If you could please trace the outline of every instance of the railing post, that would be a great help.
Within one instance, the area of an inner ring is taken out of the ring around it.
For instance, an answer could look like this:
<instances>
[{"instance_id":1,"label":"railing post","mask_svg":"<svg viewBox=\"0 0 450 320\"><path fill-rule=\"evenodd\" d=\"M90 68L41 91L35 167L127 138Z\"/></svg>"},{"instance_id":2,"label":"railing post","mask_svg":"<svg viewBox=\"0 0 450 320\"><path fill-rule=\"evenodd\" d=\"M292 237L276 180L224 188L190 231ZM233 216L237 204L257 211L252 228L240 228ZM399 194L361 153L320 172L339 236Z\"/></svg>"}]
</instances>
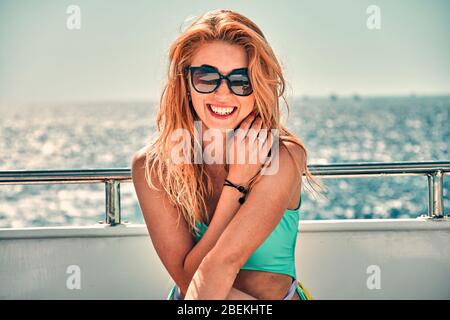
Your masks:
<instances>
[{"instance_id":1,"label":"railing post","mask_svg":"<svg viewBox=\"0 0 450 320\"><path fill-rule=\"evenodd\" d=\"M433 217L433 177L431 174L427 174L428 186L428 217L431 218Z\"/></svg>"},{"instance_id":2,"label":"railing post","mask_svg":"<svg viewBox=\"0 0 450 320\"><path fill-rule=\"evenodd\" d=\"M443 174L442 170L438 170L428 175L428 191L429 195L428 208L428 213L429 217L434 218L443 218L443 214L444 210L443 205Z\"/></svg>"},{"instance_id":3,"label":"railing post","mask_svg":"<svg viewBox=\"0 0 450 320\"><path fill-rule=\"evenodd\" d=\"M121 223L121 217L120 194L120 182L116 180L108 180L105 182L106 202L106 217L105 219L107 224L114 226Z\"/></svg>"}]
</instances>

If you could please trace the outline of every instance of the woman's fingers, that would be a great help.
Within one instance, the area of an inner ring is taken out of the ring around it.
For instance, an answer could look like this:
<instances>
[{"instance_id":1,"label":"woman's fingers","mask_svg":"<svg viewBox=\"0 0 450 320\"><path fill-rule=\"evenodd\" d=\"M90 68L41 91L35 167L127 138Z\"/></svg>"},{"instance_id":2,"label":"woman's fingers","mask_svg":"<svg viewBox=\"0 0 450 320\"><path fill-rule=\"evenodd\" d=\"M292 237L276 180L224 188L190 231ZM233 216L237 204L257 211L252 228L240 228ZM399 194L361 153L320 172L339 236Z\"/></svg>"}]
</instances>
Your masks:
<instances>
[{"instance_id":1,"label":"woman's fingers","mask_svg":"<svg viewBox=\"0 0 450 320\"><path fill-rule=\"evenodd\" d=\"M258 146L261 147L263 146L268 136L268 131L267 126L263 126L259 132L258 135Z\"/></svg>"},{"instance_id":2,"label":"woman's fingers","mask_svg":"<svg viewBox=\"0 0 450 320\"><path fill-rule=\"evenodd\" d=\"M238 177L237 180L244 181L248 181L262 170L273 156L273 154L269 155L275 138L269 126L264 124L261 117L250 114L241 122L240 126L236 129L232 139L232 143L229 149L231 149L231 160L229 174L232 176Z\"/></svg>"},{"instance_id":3,"label":"woman's fingers","mask_svg":"<svg viewBox=\"0 0 450 320\"><path fill-rule=\"evenodd\" d=\"M273 140L272 134L269 128L265 125L264 125L261 117L251 113L242 122L238 129L235 137L233 137L234 149L238 154L243 153L249 153L249 155L253 155L257 154L264 155L264 159L257 159L263 162L269 151L272 146Z\"/></svg>"},{"instance_id":4,"label":"woman's fingers","mask_svg":"<svg viewBox=\"0 0 450 320\"><path fill-rule=\"evenodd\" d=\"M272 148L274 136L272 132L269 130L267 130L267 137L261 149L261 152L266 156L268 156L268 154L271 148Z\"/></svg>"},{"instance_id":5,"label":"woman's fingers","mask_svg":"<svg viewBox=\"0 0 450 320\"><path fill-rule=\"evenodd\" d=\"M256 139L260 131L263 124L262 119L261 117L257 117L250 128L248 132L247 136L251 144L252 143L256 140Z\"/></svg>"},{"instance_id":6,"label":"woman's fingers","mask_svg":"<svg viewBox=\"0 0 450 320\"><path fill-rule=\"evenodd\" d=\"M247 131L250 127L254 120L256 116L254 113L250 113L241 123L238 128L239 129L244 130L242 131Z\"/></svg>"}]
</instances>

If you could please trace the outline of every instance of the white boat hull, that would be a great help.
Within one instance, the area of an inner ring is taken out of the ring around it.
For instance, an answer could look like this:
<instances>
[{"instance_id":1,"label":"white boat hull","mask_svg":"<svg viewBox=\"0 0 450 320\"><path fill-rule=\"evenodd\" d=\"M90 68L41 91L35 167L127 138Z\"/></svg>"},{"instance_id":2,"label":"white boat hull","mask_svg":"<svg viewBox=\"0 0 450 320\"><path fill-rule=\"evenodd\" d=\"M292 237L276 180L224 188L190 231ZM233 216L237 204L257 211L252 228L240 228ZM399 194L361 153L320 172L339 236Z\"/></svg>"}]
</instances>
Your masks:
<instances>
[{"instance_id":1,"label":"white boat hull","mask_svg":"<svg viewBox=\"0 0 450 320\"><path fill-rule=\"evenodd\" d=\"M346 220L300 221L296 255L297 276L316 299L450 299L450 222L447 218L436 222L424 219ZM0 299L165 299L173 283L154 250L145 225L123 225L112 227L104 224L90 227L38 228L24 229L0 229Z\"/></svg>"}]
</instances>

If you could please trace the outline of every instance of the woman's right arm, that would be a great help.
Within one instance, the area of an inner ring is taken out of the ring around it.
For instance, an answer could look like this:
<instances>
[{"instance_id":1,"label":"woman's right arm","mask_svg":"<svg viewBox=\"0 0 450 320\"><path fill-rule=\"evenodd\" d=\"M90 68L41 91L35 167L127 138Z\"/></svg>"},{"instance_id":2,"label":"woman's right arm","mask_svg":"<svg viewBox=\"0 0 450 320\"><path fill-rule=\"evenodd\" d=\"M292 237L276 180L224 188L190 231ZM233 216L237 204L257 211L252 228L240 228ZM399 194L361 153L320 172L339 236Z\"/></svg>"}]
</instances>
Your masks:
<instances>
[{"instance_id":1,"label":"woman's right arm","mask_svg":"<svg viewBox=\"0 0 450 320\"><path fill-rule=\"evenodd\" d=\"M194 275L204 258L213 248L228 225L240 208L239 198L243 195L237 189L228 187L224 187L221 194L212 219L206 231L198 243L188 254L184 262L184 267L191 277ZM254 152L258 151L262 154L268 154L272 143L272 138L268 137L267 142L263 147L257 137L260 132L261 128L267 129L263 124L262 119L253 112L242 121L239 126L241 136L237 133L227 146L231 150L227 150L235 157L244 154L250 150ZM263 163L257 162L250 164L241 165L237 163L236 158L232 158L234 165L230 165L230 171L227 178L231 180L233 183L244 184L257 173ZM243 136L248 136L245 140L241 140ZM245 145L250 143L250 146Z\"/></svg>"},{"instance_id":2,"label":"woman's right arm","mask_svg":"<svg viewBox=\"0 0 450 320\"><path fill-rule=\"evenodd\" d=\"M184 268L192 278L203 259L211 250L215 245L223 232L239 209L240 205L238 200L241 195L239 191L234 188L224 187L221 194L212 219L207 230L199 241L187 255L184 264Z\"/></svg>"},{"instance_id":3,"label":"woman's right arm","mask_svg":"<svg viewBox=\"0 0 450 320\"><path fill-rule=\"evenodd\" d=\"M203 259L214 245L229 222L237 211L239 206L238 199L240 193L230 188L224 188L212 221L203 239L196 246L186 222L183 218L178 219L178 210L171 205L167 197L163 191L159 192L150 188L146 182L144 172L145 153L141 150L134 155L131 165L133 182L138 200L154 247L163 264L181 291L184 296L195 272ZM227 299L256 299L233 287ZM160 188L160 184L154 176L152 182Z\"/></svg>"}]
</instances>

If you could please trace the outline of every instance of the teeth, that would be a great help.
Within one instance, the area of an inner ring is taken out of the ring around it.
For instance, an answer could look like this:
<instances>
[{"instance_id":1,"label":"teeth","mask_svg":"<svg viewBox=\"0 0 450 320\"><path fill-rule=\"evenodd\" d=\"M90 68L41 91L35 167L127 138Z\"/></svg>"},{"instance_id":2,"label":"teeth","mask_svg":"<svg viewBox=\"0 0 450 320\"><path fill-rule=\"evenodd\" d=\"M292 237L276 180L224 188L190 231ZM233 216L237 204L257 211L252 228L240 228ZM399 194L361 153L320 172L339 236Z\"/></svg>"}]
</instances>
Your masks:
<instances>
[{"instance_id":1,"label":"teeth","mask_svg":"<svg viewBox=\"0 0 450 320\"><path fill-rule=\"evenodd\" d=\"M214 113L221 115L227 115L232 113L234 109L234 107L217 107L213 105L210 105L211 108Z\"/></svg>"}]
</instances>

